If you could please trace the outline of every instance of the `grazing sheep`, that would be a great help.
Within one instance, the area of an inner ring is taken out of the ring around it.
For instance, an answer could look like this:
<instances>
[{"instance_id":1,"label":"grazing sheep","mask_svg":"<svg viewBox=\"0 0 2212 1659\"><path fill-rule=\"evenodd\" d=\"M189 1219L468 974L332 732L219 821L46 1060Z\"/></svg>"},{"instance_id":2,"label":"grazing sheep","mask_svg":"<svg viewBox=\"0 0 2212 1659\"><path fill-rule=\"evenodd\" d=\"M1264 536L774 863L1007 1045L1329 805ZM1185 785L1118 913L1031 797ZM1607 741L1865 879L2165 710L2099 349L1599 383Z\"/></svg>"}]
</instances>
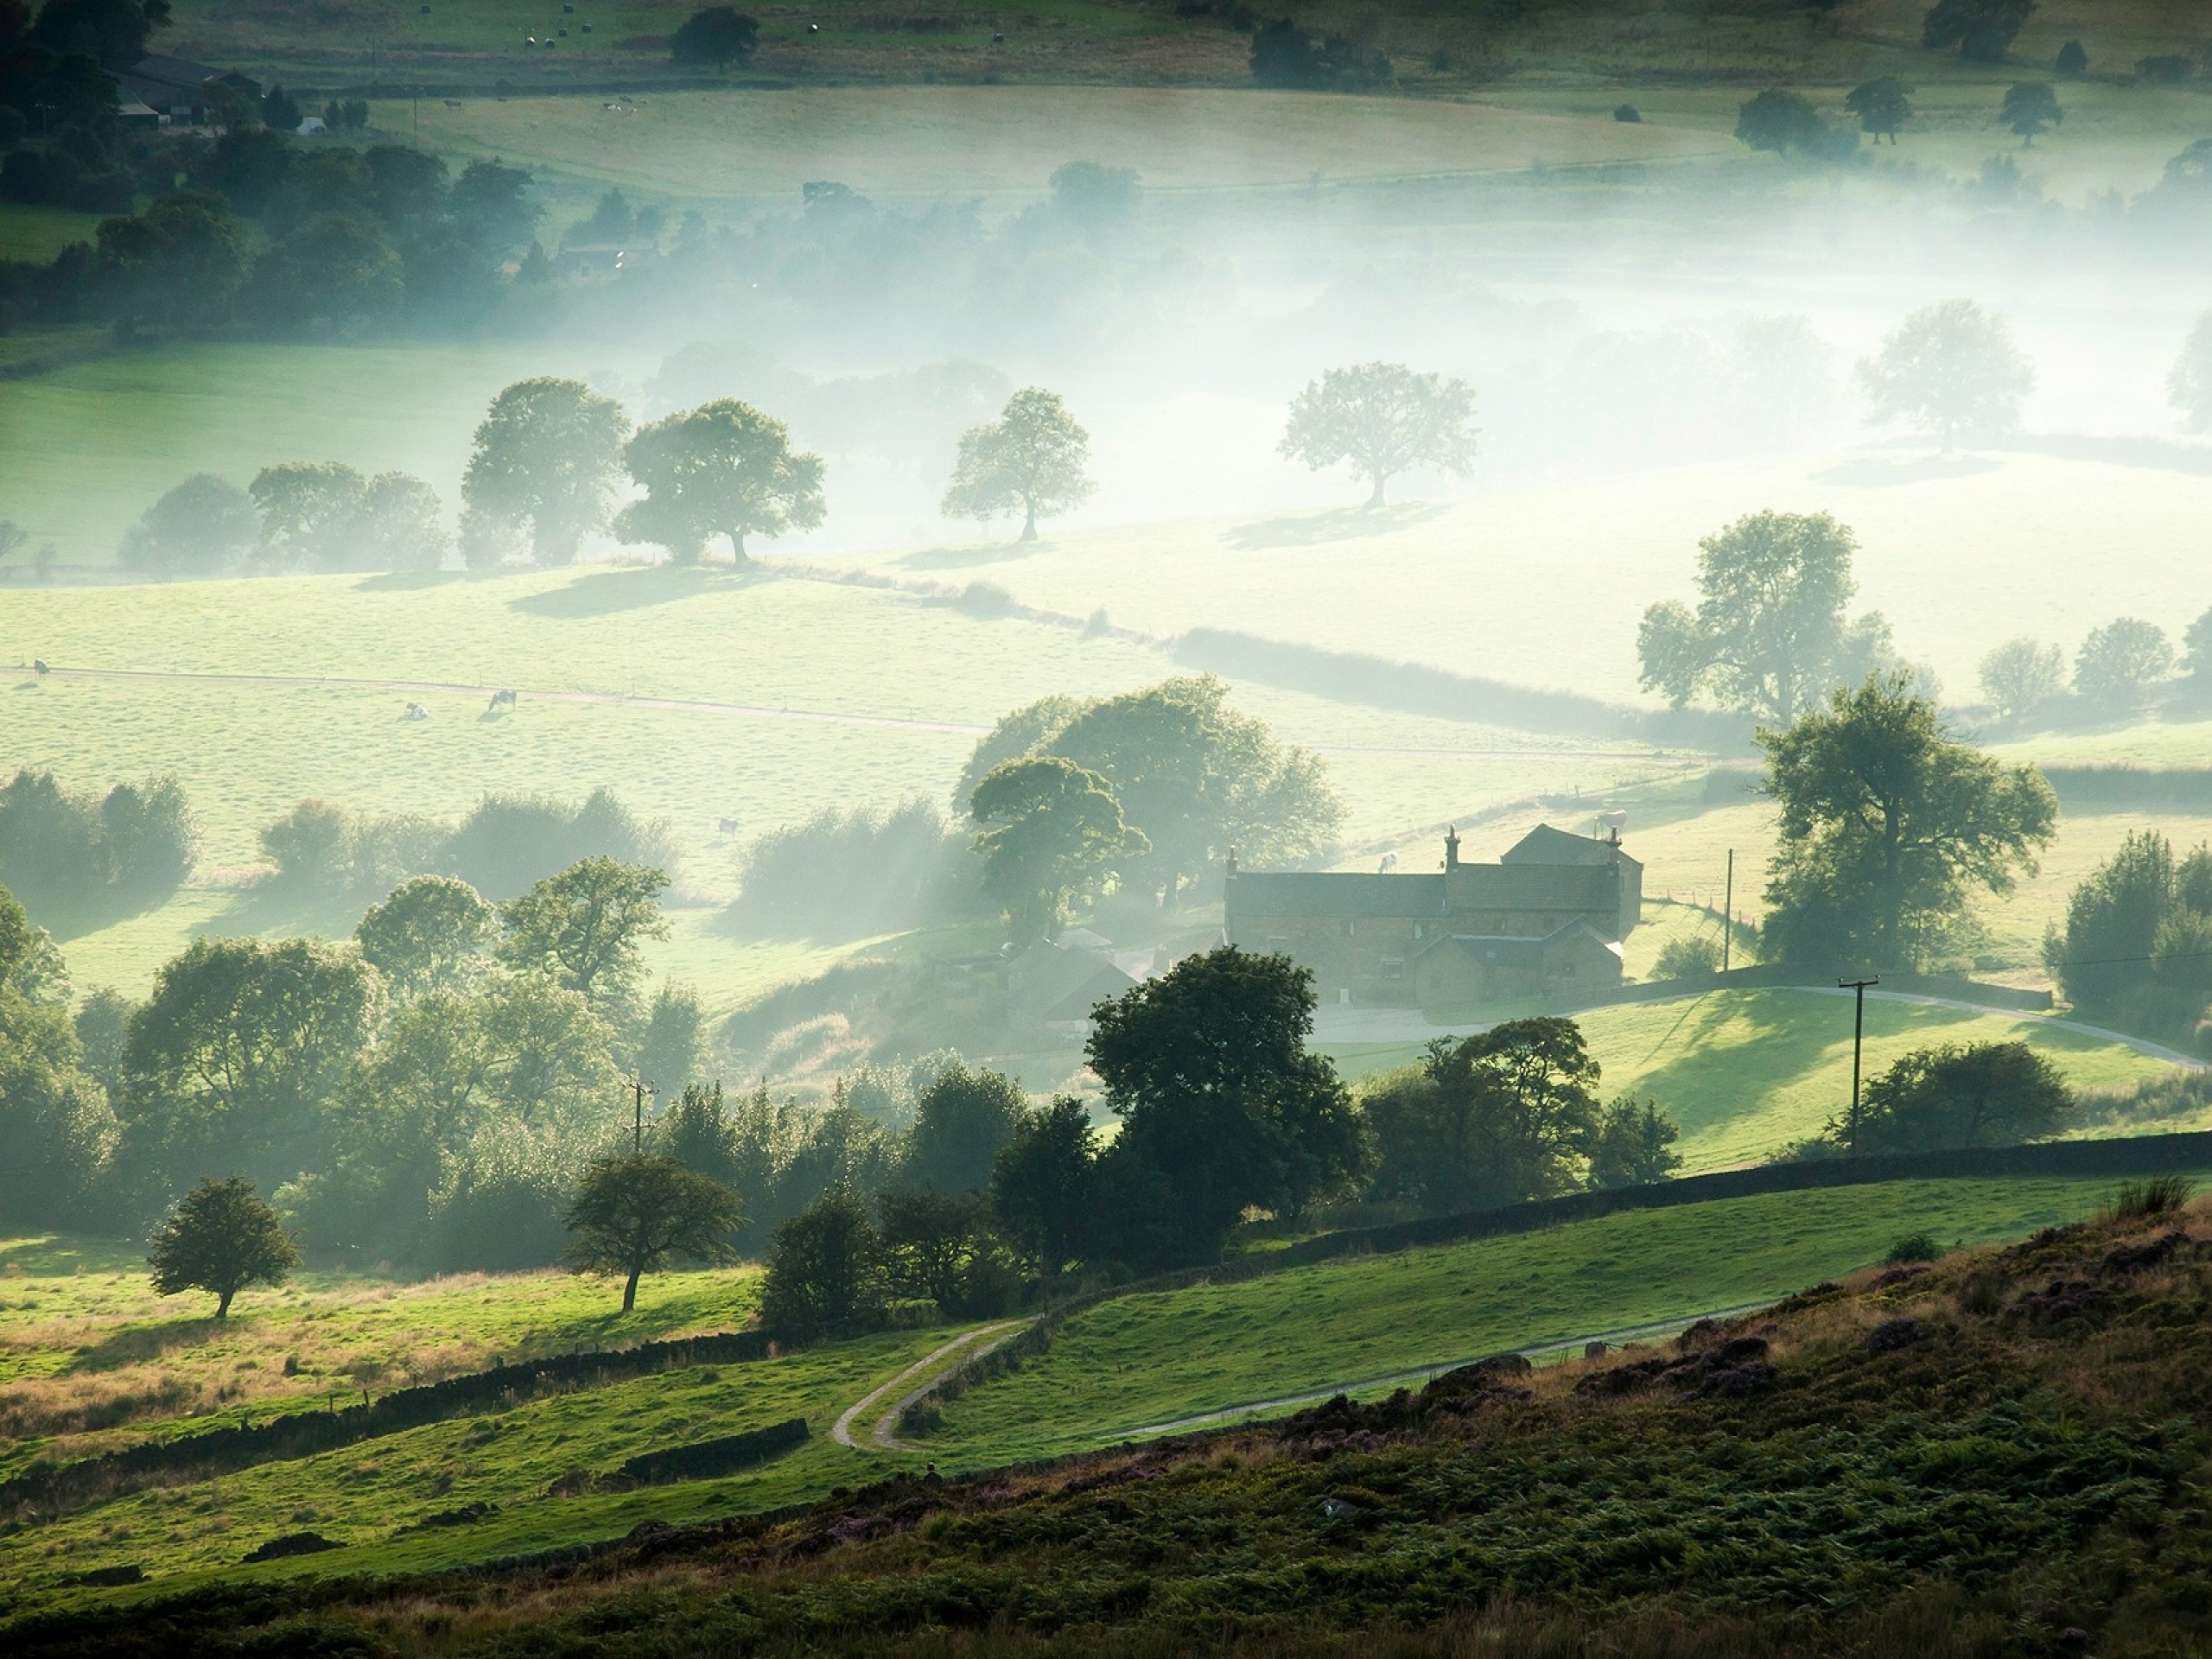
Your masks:
<instances>
[{"instance_id":1,"label":"grazing sheep","mask_svg":"<svg viewBox=\"0 0 2212 1659\"><path fill-rule=\"evenodd\" d=\"M406 706L405 719L410 721L426 720L430 716L426 707L418 702L410 702Z\"/></svg>"},{"instance_id":2,"label":"grazing sheep","mask_svg":"<svg viewBox=\"0 0 2212 1659\"><path fill-rule=\"evenodd\" d=\"M737 833L740 826L738 818L726 817L718 819L718 832L724 836L732 836Z\"/></svg>"}]
</instances>

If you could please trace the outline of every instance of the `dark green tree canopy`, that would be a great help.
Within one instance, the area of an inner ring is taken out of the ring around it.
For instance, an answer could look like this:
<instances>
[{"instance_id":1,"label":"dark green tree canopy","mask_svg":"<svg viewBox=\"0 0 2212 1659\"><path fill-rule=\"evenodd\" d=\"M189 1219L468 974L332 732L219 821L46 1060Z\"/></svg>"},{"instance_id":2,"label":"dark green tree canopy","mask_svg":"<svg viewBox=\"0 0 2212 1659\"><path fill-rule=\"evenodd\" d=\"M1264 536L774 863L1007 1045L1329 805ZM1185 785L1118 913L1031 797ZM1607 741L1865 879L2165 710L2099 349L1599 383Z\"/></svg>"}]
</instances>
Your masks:
<instances>
[{"instance_id":1,"label":"dark green tree canopy","mask_svg":"<svg viewBox=\"0 0 2212 1659\"><path fill-rule=\"evenodd\" d=\"M2166 837L2153 830L2130 833L2112 857L2096 868L2069 895L2064 925L2052 930L2044 944L2046 965L2065 997L2082 1015L2128 1027L2186 1035L2212 1002L2212 850L2201 847L2177 861Z\"/></svg>"},{"instance_id":2,"label":"dark green tree canopy","mask_svg":"<svg viewBox=\"0 0 2212 1659\"><path fill-rule=\"evenodd\" d=\"M648 493L616 515L615 532L626 543L645 542L665 546L677 560L696 560L709 535L728 536L736 562L745 563L747 535L778 536L789 530L816 528L824 519L823 463L819 455L792 452L785 423L744 403L723 398L642 427L628 442L624 458L632 478Z\"/></svg>"},{"instance_id":3,"label":"dark green tree canopy","mask_svg":"<svg viewBox=\"0 0 2212 1659\"><path fill-rule=\"evenodd\" d=\"M2037 135L2063 123L2064 117L2053 88L2047 83L2018 83L2006 90L1999 118L2001 124L2023 138L2023 147L2031 146Z\"/></svg>"},{"instance_id":4,"label":"dark green tree canopy","mask_svg":"<svg viewBox=\"0 0 2212 1659\"><path fill-rule=\"evenodd\" d=\"M973 842L984 864L984 887L1007 917L1010 938L1019 943L1055 936L1065 922L1071 897L1099 889L1118 870L1150 849L1145 836L1126 824L1120 804L1102 777L1055 755L1011 760L995 768L977 785L969 802L970 815L980 826Z\"/></svg>"},{"instance_id":5,"label":"dark green tree canopy","mask_svg":"<svg viewBox=\"0 0 2212 1659\"><path fill-rule=\"evenodd\" d=\"M794 1338L866 1325L881 1315L886 1291L881 1239L869 1217L867 1201L849 1182L832 1185L815 1203L777 1228L763 1294L761 1322L771 1333Z\"/></svg>"},{"instance_id":6,"label":"dark green tree canopy","mask_svg":"<svg viewBox=\"0 0 2212 1659\"><path fill-rule=\"evenodd\" d=\"M1656 604L1646 611L1639 632L1640 683L1681 708L1703 690L1759 719L1787 723L1834 685L1847 656L1845 607L1856 588L1851 568L1857 544L1852 531L1826 513L1805 515L1766 511L1746 516L1701 541L1698 577L1699 603L1694 613L1678 602Z\"/></svg>"},{"instance_id":7,"label":"dark green tree canopy","mask_svg":"<svg viewBox=\"0 0 2212 1659\"><path fill-rule=\"evenodd\" d=\"M258 538L259 524L253 502L245 492L214 474L203 473L193 475L162 495L124 536L118 555L121 563L164 581L176 575L214 575L232 569Z\"/></svg>"},{"instance_id":8,"label":"dark green tree canopy","mask_svg":"<svg viewBox=\"0 0 2212 1659\"><path fill-rule=\"evenodd\" d=\"M1022 542L1036 539L1038 518L1067 512L1088 499L1095 488L1087 474L1089 435L1074 420L1058 395L1041 387L1029 387L1014 394L999 421L972 429L962 436L953 479L941 506L945 517L989 519L1019 509L1023 514Z\"/></svg>"},{"instance_id":9,"label":"dark green tree canopy","mask_svg":"<svg viewBox=\"0 0 2212 1659\"><path fill-rule=\"evenodd\" d=\"M1589 1152L1589 1182L1592 1188L1607 1189L1648 1185L1668 1179L1679 1168L1682 1159L1671 1148L1679 1137L1679 1128L1649 1096L1639 1099L1632 1090L1608 1103L1599 1119Z\"/></svg>"},{"instance_id":10,"label":"dark green tree canopy","mask_svg":"<svg viewBox=\"0 0 2212 1659\"><path fill-rule=\"evenodd\" d=\"M1918 967L1959 935L1975 892L2005 893L2019 874L2033 874L2037 854L2054 835L2058 806L2050 785L2033 766L2010 767L1948 736L1935 706L1899 675L1834 692L1827 709L1808 713L1785 729L1761 729L1758 741L1768 757L1767 790L1779 803L1778 842L1766 892L1768 954L1777 959L1830 966Z\"/></svg>"},{"instance_id":11,"label":"dark green tree canopy","mask_svg":"<svg viewBox=\"0 0 2212 1659\"><path fill-rule=\"evenodd\" d=\"M1894 76L1882 76L1857 86L1846 96L1845 109L1859 121L1862 130L1877 140L1885 136L1894 146L1898 130L1913 114L1910 101L1910 89Z\"/></svg>"},{"instance_id":12,"label":"dark green tree canopy","mask_svg":"<svg viewBox=\"0 0 2212 1659\"><path fill-rule=\"evenodd\" d=\"M914 1119L904 1143L898 1179L904 1188L950 1194L980 1193L988 1185L997 1157L1014 1135L1026 1112L1026 1099L1017 1082L988 1068L972 1071L957 1060L937 1075L918 1095Z\"/></svg>"},{"instance_id":13,"label":"dark green tree canopy","mask_svg":"<svg viewBox=\"0 0 2212 1659\"><path fill-rule=\"evenodd\" d=\"M658 900L670 883L665 872L595 854L534 885L499 910L504 935L499 948L499 959L519 971L547 973L561 987L577 992L597 1007L625 1009L635 995L644 969L639 950L643 941L667 937L668 926Z\"/></svg>"},{"instance_id":14,"label":"dark green tree canopy","mask_svg":"<svg viewBox=\"0 0 2212 1659\"><path fill-rule=\"evenodd\" d=\"M725 4L697 10L669 36L671 59L677 63L709 64L721 70L733 61L747 62L757 47L759 29L757 21Z\"/></svg>"},{"instance_id":15,"label":"dark green tree canopy","mask_svg":"<svg viewBox=\"0 0 2212 1659\"><path fill-rule=\"evenodd\" d=\"M2077 1109L2074 1096L2049 1060L2018 1041L1930 1047L1910 1052L1866 1084L1856 1130L1847 1120L1831 1125L1831 1131L1854 1153L1895 1153L2014 1144L2057 1135L2070 1124Z\"/></svg>"},{"instance_id":16,"label":"dark green tree canopy","mask_svg":"<svg viewBox=\"0 0 2212 1659\"><path fill-rule=\"evenodd\" d=\"M1108 1103L1123 1120L1119 1154L1143 1165L1173 1197L1167 1216L1179 1253L1197 1260L1217 1250L1228 1229L1249 1205L1294 1215L1356 1174L1362 1159L1358 1122L1330 1062L1305 1047L1316 1006L1310 972L1282 957L1261 957L1225 946L1196 956L1096 1009L1086 1055L1103 1084Z\"/></svg>"},{"instance_id":17,"label":"dark green tree canopy","mask_svg":"<svg viewBox=\"0 0 2212 1659\"><path fill-rule=\"evenodd\" d=\"M568 1258L575 1272L624 1277L623 1313L632 1311L640 1275L664 1269L675 1257L712 1262L734 1259L729 1239L745 1219L738 1196L728 1187L661 1153L640 1153L602 1158L592 1163L563 1223L576 1236Z\"/></svg>"},{"instance_id":18,"label":"dark green tree canopy","mask_svg":"<svg viewBox=\"0 0 2212 1659\"><path fill-rule=\"evenodd\" d=\"M1477 439L1470 425L1474 396L1465 382L1433 373L1417 373L1403 364L1373 362L1328 370L1294 398L1279 454L1302 461L1313 472L1347 460L1371 484L1369 508L1382 506L1389 480L1414 465L1427 464L1459 476L1471 467Z\"/></svg>"},{"instance_id":19,"label":"dark green tree canopy","mask_svg":"<svg viewBox=\"0 0 2212 1659\"><path fill-rule=\"evenodd\" d=\"M298 1248L273 1209L257 1196L252 1180L236 1176L203 1181L183 1198L160 1224L149 1250L154 1288L158 1294L171 1295L190 1289L203 1289L219 1297L215 1319L225 1319L236 1293L252 1282L280 1287L301 1260Z\"/></svg>"},{"instance_id":20,"label":"dark green tree canopy","mask_svg":"<svg viewBox=\"0 0 2212 1659\"><path fill-rule=\"evenodd\" d=\"M1096 1136L1082 1102L1062 1095L1041 1109L1024 1109L994 1163L988 1188L990 1212L998 1229L1024 1251L1040 1278L1053 1278L1084 1252L1096 1186Z\"/></svg>"},{"instance_id":21,"label":"dark green tree canopy","mask_svg":"<svg viewBox=\"0 0 2212 1659\"><path fill-rule=\"evenodd\" d=\"M1766 89L1741 105L1733 137L1750 149L1770 151L1779 156L1793 151L1809 153L1816 149L1827 129L1812 103L1801 94L1781 89Z\"/></svg>"},{"instance_id":22,"label":"dark green tree canopy","mask_svg":"<svg viewBox=\"0 0 2212 1659\"><path fill-rule=\"evenodd\" d=\"M1956 47L1961 57L1989 63L2002 62L2011 44L2036 8L2036 0L1939 0L1923 15L1923 45L1930 50Z\"/></svg>"},{"instance_id":23,"label":"dark green tree canopy","mask_svg":"<svg viewBox=\"0 0 2212 1659\"><path fill-rule=\"evenodd\" d=\"M353 935L365 959L378 969L388 984L402 996L415 996L435 988L466 988L478 966L486 963L498 936L498 912L468 884L451 876L423 875L405 881L364 915Z\"/></svg>"}]
</instances>

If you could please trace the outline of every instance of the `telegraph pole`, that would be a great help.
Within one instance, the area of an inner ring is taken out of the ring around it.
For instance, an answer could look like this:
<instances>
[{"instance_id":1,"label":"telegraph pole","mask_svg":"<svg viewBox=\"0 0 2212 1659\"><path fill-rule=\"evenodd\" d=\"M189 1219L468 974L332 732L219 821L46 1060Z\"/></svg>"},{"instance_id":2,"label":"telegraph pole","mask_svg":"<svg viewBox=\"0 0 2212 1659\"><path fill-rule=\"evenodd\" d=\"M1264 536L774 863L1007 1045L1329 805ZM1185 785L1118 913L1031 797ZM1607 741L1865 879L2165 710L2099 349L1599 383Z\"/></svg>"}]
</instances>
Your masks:
<instances>
[{"instance_id":1,"label":"telegraph pole","mask_svg":"<svg viewBox=\"0 0 2212 1659\"><path fill-rule=\"evenodd\" d=\"M1853 988L1856 994L1853 1082L1848 1127L1853 1154L1857 1153L1859 1124L1861 1063L1865 993L1867 988L1879 983L1878 976L1853 981L1839 981L1839 988Z\"/></svg>"},{"instance_id":2,"label":"telegraph pole","mask_svg":"<svg viewBox=\"0 0 2212 1659\"><path fill-rule=\"evenodd\" d=\"M1722 971L1726 974L1730 969L1732 939L1732 899L1733 850L1732 847L1727 850L1726 870L1724 906L1723 958Z\"/></svg>"},{"instance_id":3,"label":"telegraph pole","mask_svg":"<svg viewBox=\"0 0 2212 1659\"><path fill-rule=\"evenodd\" d=\"M633 1154L642 1153L642 1103L645 1094L657 1092L652 1086L644 1083L641 1077L636 1077L632 1084L634 1105L633 1132Z\"/></svg>"}]
</instances>

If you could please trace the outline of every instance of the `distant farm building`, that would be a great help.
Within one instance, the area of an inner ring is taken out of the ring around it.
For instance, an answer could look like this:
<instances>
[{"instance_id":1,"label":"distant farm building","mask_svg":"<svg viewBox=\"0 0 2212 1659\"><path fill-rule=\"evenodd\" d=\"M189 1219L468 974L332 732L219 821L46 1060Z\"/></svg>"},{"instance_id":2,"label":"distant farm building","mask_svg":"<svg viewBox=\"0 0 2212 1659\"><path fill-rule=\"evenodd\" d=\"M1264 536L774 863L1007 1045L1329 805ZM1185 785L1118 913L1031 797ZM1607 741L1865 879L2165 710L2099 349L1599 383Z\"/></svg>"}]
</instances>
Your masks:
<instances>
[{"instance_id":1,"label":"distant farm building","mask_svg":"<svg viewBox=\"0 0 2212 1659\"><path fill-rule=\"evenodd\" d=\"M1018 1029L1045 1029L1070 1040L1079 1040L1087 1031L1090 1012L1099 1002L1124 995L1137 981L1113 961L1107 942L1078 929L1057 941L1037 941L1007 963L1007 1020Z\"/></svg>"},{"instance_id":2,"label":"distant farm building","mask_svg":"<svg viewBox=\"0 0 2212 1659\"><path fill-rule=\"evenodd\" d=\"M232 73L173 57L156 55L143 58L116 77L125 105L136 104L176 126L200 126L209 124L208 104L213 86L226 82L248 97L259 97L258 84Z\"/></svg>"},{"instance_id":3,"label":"distant farm building","mask_svg":"<svg viewBox=\"0 0 2212 1659\"><path fill-rule=\"evenodd\" d=\"M1249 950L1285 954L1312 971L1323 1003L1450 1008L1602 988L1618 984L1623 974L1621 943L1641 919L1643 866L1623 849L1616 830L1601 837L1583 836L1542 825L1531 831L1493 863L1462 862L1456 830L1446 836L1443 868L1432 873L1266 873L1239 870L1230 859L1225 883L1225 931L1230 942Z\"/></svg>"}]
</instances>

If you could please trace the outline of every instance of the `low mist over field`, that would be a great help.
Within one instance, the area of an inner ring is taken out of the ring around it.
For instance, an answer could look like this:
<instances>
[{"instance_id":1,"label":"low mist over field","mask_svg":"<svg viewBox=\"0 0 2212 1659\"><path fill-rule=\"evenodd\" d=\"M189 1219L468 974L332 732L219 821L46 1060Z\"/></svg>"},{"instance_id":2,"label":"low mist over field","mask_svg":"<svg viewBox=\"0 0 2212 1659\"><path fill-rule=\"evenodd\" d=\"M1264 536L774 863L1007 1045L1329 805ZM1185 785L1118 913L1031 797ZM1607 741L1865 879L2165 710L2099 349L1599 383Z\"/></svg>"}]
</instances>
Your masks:
<instances>
[{"instance_id":1,"label":"low mist over field","mask_svg":"<svg viewBox=\"0 0 2212 1659\"><path fill-rule=\"evenodd\" d=\"M2169 1655L2202 1640L2204 1427L2189 1376L2212 1121L2212 54L2193 7L2149 0L1535 0L1265 15L1230 0L1033 0L916 12L700 6L693 0L0 0L0 1641L10 1653L1003 1652Z\"/></svg>"}]
</instances>

